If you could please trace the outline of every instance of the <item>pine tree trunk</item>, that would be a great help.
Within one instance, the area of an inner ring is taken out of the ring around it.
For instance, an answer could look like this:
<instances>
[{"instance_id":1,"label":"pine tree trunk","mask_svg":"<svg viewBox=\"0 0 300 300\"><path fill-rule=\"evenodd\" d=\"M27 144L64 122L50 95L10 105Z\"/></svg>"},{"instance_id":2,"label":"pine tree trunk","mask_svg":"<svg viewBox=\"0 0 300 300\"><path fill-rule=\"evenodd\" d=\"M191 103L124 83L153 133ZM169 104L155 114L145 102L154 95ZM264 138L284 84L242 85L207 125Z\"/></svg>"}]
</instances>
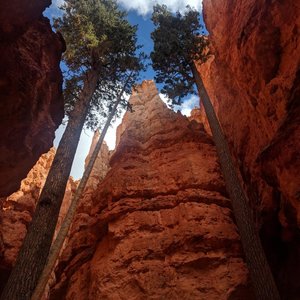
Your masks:
<instances>
[{"instance_id":1,"label":"pine tree trunk","mask_svg":"<svg viewBox=\"0 0 300 300\"><path fill-rule=\"evenodd\" d=\"M90 100L96 88L97 82L97 73L91 70L87 75L83 89L76 104L71 114L69 121L58 148L41 194L32 220L17 259L16 264L11 273L4 290L1 296L1 300L29 300L46 263L57 221L59 212L64 195L67 183L80 136L89 107Z\"/></svg>"},{"instance_id":2,"label":"pine tree trunk","mask_svg":"<svg viewBox=\"0 0 300 300\"><path fill-rule=\"evenodd\" d=\"M122 98L126 85L130 78L129 76L118 98L111 111L97 143L86 169L81 179L78 187L73 197L69 208L60 229L58 234L50 250L49 256L45 267L39 280L36 288L31 299L32 300L40 300L43 295L45 287L61 251L62 247L67 235L73 220L79 200L80 200L98 155L100 150L106 134L112 120L117 110L117 108Z\"/></svg>"},{"instance_id":3,"label":"pine tree trunk","mask_svg":"<svg viewBox=\"0 0 300 300\"><path fill-rule=\"evenodd\" d=\"M224 135L217 117L201 78L194 63L191 67L200 98L205 109L206 115L210 126L220 162L222 172L231 201L235 218L240 235L249 270L254 291L258 300L275 300L280 299L280 297L264 252L260 240L248 202L247 197L241 185L234 166L227 141Z\"/></svg>"}]
</instances>

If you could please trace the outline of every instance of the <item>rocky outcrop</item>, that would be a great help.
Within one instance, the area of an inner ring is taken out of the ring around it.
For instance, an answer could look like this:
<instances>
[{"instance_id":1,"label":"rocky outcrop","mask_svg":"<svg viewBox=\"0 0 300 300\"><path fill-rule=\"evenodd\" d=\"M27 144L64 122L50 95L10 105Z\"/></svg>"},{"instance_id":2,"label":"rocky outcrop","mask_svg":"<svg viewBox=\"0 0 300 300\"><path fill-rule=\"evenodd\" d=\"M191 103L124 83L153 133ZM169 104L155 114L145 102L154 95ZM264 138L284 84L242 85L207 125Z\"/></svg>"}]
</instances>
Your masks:
<instances>
[{"instance_id":1,"label":"rocky outcrop","mask_svg":"<svg viewBox=\"0 0 300 300\"><path fill-rule=\"evenodd\" d=\"M299 175L300 167L300 100L300 5L293 0L281 1L254 0L238 1L211 1L203 0L204 17L208 31L213 55L204 65L199 66L200 73L217 112L245 186L247 190L265 248L280 290L284 299L298 299L300 291L299 279L300 261L299 235L300 213L300 179Z\"/></svg>"},{"instance_id":2,"label":"rocky outcrop","mask_svg":"<svg viewBox=\"0 0 300 300\"><path fill-rule=\"evenodd\" d=\"M17 0L1 1L0 24L0 71L0 128L1 132L0 155L0 196L6 196L17 190L20 183L42 154L48 151L53 146L54 132L63 119L62 76L59 66L61 56L65 46L62 37L52 31L49 20L41 15L43 11L52 1L37 0L28 2Z\"/></svg>"},{"instance_id":3,"label":"rocky outcrop","mask_svg":"<svg viewBox=\"0 0 300 300\"><path fill-rule=\"evenodd\" d=\"M41 190L44 184L55 154L55 150L53 147L48 153L42 155L32 170L28 174L26 178L21 183L20 190L5 198L0 209L0 279L1 277L0 293L8 277L10 271L15 262L18 253L26 234L28 225L31 221ZM59 216L57 228L56 231L60 227L62 220L69 206L72 195L77 185L70 176L67 186L65 195Z\"/></svg>"},{"instance_id":4,"label":"rocky outcrop","mask_svg":"<svg viewBox=\"0 0 300 300\"><path fill-rule=\"evenodd\" d=\"M2 39L9 40L14 40L16 36L21 34L34 22L42 16L42 14L46 7L50 6L52 0L39 0L41 1L33 0L30 4L23 1L17 0L12 0L10 1L1 1L0 22L0 34Z\"/></svg>"},{"instance_id":5,"label":"rocky outcrop","mask_svg":"<svg viewBox=\"0 0 300 300\"><path fill-rule=\"evenodd\" d=\"M198 122L199 123L203 124L205 131L210 135L212 135L205 112L203 109L198 108L194 108L193 110L192 108L191 115L187 118L190 120L194 120Z\"/></svg>"},{"instance_id":6,"label":"rocky outcrop","mask_svg":"<svg viewBox=\"0 0 300 300\"><path fill-rule=\"evenodd\" d=\"M90 175L85 189L85 194L87 191L87 189L94 191L101 180L103 180L108 172L109 168L109 163L110 155L111 155L107 145L105 141L103 141L102 145ZM85 168L86 168L94 150L98 141L100 136L100 132L97 130L94 134L91 145L88 155L85 160Z\"/></svg>"},{"instance_id":7,"label":"rocky outcrop","mask_svg":"<svg viewBox=\"0 0 300 300\"><path fill-rule=\"evenodd\" d=\"M69 235L69 240L56 268L56 284L52 287L50 299L251 299L252 296L237 230L232 218L232 212L221 175L212 139L204 130L203 125L195 121L190 121L185 117L168 109L160 99L153 81L146 81L133 92L130 101L133 106L133 113L127 112L119 129L118 146L110 160L111 168L104 179L90 197L82 199Z\"/></svg>"}]
</instances>

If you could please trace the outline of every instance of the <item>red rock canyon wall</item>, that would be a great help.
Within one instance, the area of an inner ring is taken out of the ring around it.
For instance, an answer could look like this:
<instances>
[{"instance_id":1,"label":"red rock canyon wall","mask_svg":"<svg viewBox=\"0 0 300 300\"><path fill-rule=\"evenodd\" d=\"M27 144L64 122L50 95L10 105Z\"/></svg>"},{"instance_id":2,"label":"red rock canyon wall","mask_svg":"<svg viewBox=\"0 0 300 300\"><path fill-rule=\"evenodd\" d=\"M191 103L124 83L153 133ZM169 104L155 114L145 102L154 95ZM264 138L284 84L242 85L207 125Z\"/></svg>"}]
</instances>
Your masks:
<instances>
[{"instance_id":1,"label":"red rock canyon wall","mask_svg":"<svg viewBox=\"0 0 300 300\"><path fill-rule=\"evenodd\" d=\"M157 89L152 81L145 81L130 98L134 113L127 112L118 131L118 145L110 160L111 170L91 195L83 197L70 233L68 242L56 269L56 285L52 286L50 299L210 299L251 299L247 269L244 261L236 226L233 222L229 199L227 197L217 160L215 148L211 138L204 130L203 125L170 110L166 106L159 98Z\"/></svg>"},{"instance_id":2,"label":"red rock canyon wall","mask_svg":"<svg viewBox=\"0 0 300 300\"><path fill-rule=\"evenodd\" d=\"M236 161L236 165L241 174L254 211L260 233L278 284L284 299L298 299L300 292L300 249L299 245L300 203L300 86L300 10L299 1L289 0L283 1L253 0L238 1L204 0L204 18L209 34L213 56L203 65L198 67L206 87L214 105Z\"/></svg>"},{"instance_id":3,"label":"red rock canyon wall","mask_svg":"<svg viewBox=\"0 0 300 300\"><path fill-rule=\"evenodd\" d=\"M111 153L109 150L107 145L105 141L103 141L102 145L90 175L85 189L85 193L86 195L88 189L89 190L94 191L101 180L104 179L110 167L109 166L109 161ZM88 155L85 160L85 169L95 148L100 136L100 132L99 131L95 131L90 148Z\"/></svg>"},{"instance_id":4,"label":"red rock canyon wall","mask_svg":"<svg viewBox=\"0 0 300 300\"><path fill-rule=\"evenodd\" d=\"M21 183L20 190L16 192L4 199L0 208L0 290L0 295L10 271L15 262L16 258L26 234L28 225L31 221L39 196L46 179L49 170L55 155L55 149L53 148L47 153L42 155L36 164ZM66 213L70 203L72 195L75 190L77 185L70 176L66 189L66 192L60 212L56 231L60 226L64 216Z\"/></svg>"},{"instance_id":5,"label":"red rock canyon wall","mask_svg":"<svg viewBox=\"0 0 300 300\"><path fill-rule=\"evenodd\" d=\"M52 31L49 20L41 15L44 10L52 1L39 0L29 1L12 0L10 1L1 1L0 18L0 111L0 128L1 132L0 153L0 197L9 195L18 189L20 183L42 154L48 151L53 146L54 132L63 119L62 76L59 66L61 55L64 50L65 45L62 37Z\"/></svg>"}]
</instances>

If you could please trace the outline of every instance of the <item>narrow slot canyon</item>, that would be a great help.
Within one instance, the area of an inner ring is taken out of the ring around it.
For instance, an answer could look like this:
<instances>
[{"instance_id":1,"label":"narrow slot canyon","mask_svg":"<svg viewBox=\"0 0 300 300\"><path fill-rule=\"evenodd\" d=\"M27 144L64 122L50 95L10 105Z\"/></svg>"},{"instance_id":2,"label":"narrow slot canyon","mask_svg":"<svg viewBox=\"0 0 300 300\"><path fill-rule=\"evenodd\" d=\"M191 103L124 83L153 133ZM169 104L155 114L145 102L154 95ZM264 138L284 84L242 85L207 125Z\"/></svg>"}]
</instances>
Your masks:
<instances>
[{"instance_id":1,"label":"narrow slot canyon","mask_svg":"<svg viewBox=\"0 0 300 300\"><path fill-rule=\"evenodd\" d=\"M88 170L106 121L120 102L112 127L116 132L111 134L116 143L113 150L106 136L82 190L85 173L78 178L69 170L61 205L53 216L57 220L53 234L45 232L45 237L54 241L63 225L69 208L75 197L80 198L65 239L39 299L45 300L154 299L252 300L261 298L255 287L232 203L208 115L194 83L186 96L177 92L191 79L173 79L177 86L170 85L171 79L159 79L158 62L160 41L155 35L162 27L152 10L154 4L136 7L123 1L81 0L77 4L73 1L33 1L29 6L18 0L0 4L0 126L2 133L0 149L0 288L1 300L30 300L35 288L25 286L16 296L7 296L5 289L28 231L40 204L49 171L62 151L52 145L59 126L82 118L90 135L84 151L78 146L77 153L86 154L84 170ZM300 175L300 5L298 1L236 0L231 1L199 0L197 17L202 28L198 38L205 34L204 51L193 62L206 90L228 145L236 174L247 197L247 205L281 299L296 300L300 298ZM116 14L121 21L117 26L106 16L95 20L114 38L106 44L111 36L104 34L95 42L98 33L85 18L80 19L80 12L90 5L113 3L111 11L128 10L128 17ZM64 32L71 29L62 22L63 12L58 13L57 2L77 9L72 34L79 28L86 35L72 39ZM160 68L167 73L174 67L178 73L189 67L171 53L170 60L179 64ZM89 92L91 101L80 109L88 111L85 119L75 105ZM134 65L140 52L144 50L152 64ZM186 12L176 15L172 4L166 2L170 10L166 15L184 19ZM129 59L123 61L124 52L116 52L132 41L136 44L128 46ZM171 92L183 98L181 106L169 96ZM82 66L77 62L87 53L92 56ZM100 68L97 59L114 59ZM98 75L93 91L93 72ZM74 169L79 168L76 159L72 158ZM137 45L137 41L145 43L141 51ZM174 106L165 104L169 97ZM175 31L169 29L171 41ZM120 38L122 30L129 36ZM52 206L52 198L44 206ZM52 190L53 198L60 193ZM136 34L135 23L140 27ZM90 89L83 90L88 82ZM185 116L184 105L189 109ZM169 94L163 93L171 86ZM79 136L77 127L72 129Z\"/></svg>"}]
</instances>

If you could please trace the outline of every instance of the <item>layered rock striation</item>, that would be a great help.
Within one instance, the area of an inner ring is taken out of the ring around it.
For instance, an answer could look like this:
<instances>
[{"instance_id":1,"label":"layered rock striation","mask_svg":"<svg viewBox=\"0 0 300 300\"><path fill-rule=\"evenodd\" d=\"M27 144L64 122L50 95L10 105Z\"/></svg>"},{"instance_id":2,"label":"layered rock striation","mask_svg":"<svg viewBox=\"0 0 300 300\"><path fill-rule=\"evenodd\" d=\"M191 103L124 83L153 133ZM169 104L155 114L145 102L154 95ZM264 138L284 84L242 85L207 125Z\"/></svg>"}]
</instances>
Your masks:
<instances>
[{"instance_id":1,"label":"layered rock striation","mask_svg":"<svg viewBox=\"0 0 300 300\"><path fill-rule=\"evenodd\" d=\"M261 236L278 285L284 299L298 299L300 291L299 279L300 261L299 231L300 219L300 128L300 8L298 3L292 0L282 1L249 0L243 1L213 1L203 0L204 18L208 31L213 55L207 62L199 67L199 71L217 112L231 149L249 197Z\"/></svg>"},{"instance_id":2,"label":"layered rock striation","mask_svg":"<svg viewBox=\"0 0 300 300\"><path fill-rule=\"evenodd\" d=\"M94 191L101 180L103 180L108 172L109 168L110 168L109 163L110 158L111 154L105 141L103 141L101 148L97 157L90 175L85 189L85 193L87 193L87 189ZM85 168L86 168L98 141L100 136L100 132L95 130L94 134L88 155L85 160Z\"/></svg>"},{"instance_id":3,"label":"layered rock striation","mask_svg":"<svg viewBox=\"0 0 300 300\"><path fill-rule=\"evenodd\" d=\"M53 147L49 152L41 156L41 157L33 168L28 174L26 178L21 183L21 189L3 200L0 210L0 283L0 294L3 287L14 264L31 220L41 191L55 155L55 150ZM76 182L70 177L66 188L66 192L60 212L56 231L58 230L62 222L64 216L70 204L72 196L77 186Z\"/></svg>"},{"instance_id":4,"label":"layered rock striation","mask_svg":"<svg viewBox=\"0 0 300 300\"><path fill-rule=\"evenodd\" d=\"M160 99L153 81L145 81L132 95L130 101L133 106L133 113L127 112L118 131L118 145L110 160L111 168L92 194L82 199L77 211L77 215L70 232L68 242L56 268L56 283L51 290L50 299L252 299L247 270L243 257L238 233L233 218L217 159L215 148L211 138L204 130L203 125L194 120L190 121L185 117L168 109Z\"/></svg>"},{"instance_id":5,"label":"layered rock striation","mask_svg":"<svg viewBox=\"0 0 300 300\"><path fill-rule=\"evenodd\" d=\"M7 196L18 189L21 181L27 174L42 154L48 151L53 146L54 132L61 122L64 115L62 93L62 76L59 66L61 55L65 47L64 41L60 35L52 31L49 20L41 15L44 10L52 1L35 0L29 2L17 0L1 1L0 22L0 71L0 128L1 132L0 153L0 197Z\"/></svg>"}]
</instances>

